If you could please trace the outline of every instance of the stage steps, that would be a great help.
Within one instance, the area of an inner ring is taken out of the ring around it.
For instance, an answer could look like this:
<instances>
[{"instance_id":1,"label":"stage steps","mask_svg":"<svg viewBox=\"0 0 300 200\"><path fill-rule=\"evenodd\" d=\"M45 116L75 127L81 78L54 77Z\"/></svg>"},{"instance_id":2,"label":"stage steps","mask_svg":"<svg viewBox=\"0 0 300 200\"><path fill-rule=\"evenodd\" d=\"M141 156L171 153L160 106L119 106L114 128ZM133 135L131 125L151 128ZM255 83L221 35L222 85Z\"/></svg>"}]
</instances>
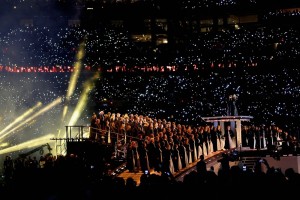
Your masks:
<instances>
[{"instance_id":1,"label":"stage steps","mask_svg":"<svg viewBox=\"0 0 300 200\"><path fill-rule=\"evenodd\" d=\"M254 168L256 162L260 159L262 158L260 157L255 156L253 157L243 157L241 160L243 164L243 166L246 166L247 170L251 170L251 172Z\"/></svg>"}]
</instances>

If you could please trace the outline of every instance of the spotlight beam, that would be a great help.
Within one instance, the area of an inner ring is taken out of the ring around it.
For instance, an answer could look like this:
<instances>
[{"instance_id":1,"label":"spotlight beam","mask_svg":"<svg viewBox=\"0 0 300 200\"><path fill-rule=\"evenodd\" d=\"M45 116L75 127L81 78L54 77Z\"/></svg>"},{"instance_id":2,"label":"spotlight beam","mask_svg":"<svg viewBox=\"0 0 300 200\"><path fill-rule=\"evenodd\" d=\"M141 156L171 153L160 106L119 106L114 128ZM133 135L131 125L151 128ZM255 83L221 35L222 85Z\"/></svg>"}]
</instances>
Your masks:
<instances>
[{"instance_id":1,"label":"spotlight beam","mask_svg":"<svg viewBox=\"0 0 300 200\"><path fill-rule=\"evenodd\" d=\"M31 140L27 141L17 145L7 148L0 150L0 155L17 151L24 149L28 149L31 148L47 143L49 143L49 139L53 137L55 135L51 134L47 134L47 135Z\"/></svg>"},{"instance_id":2,"label":"spotlight beam","mask_svg":"<svg viewBox=\"0 0 300 200\"><path fill-rule=\"evenodd\" d=\"M70 126L75 125L82 112L83 109L85 108L88 101L88 95L90 91L94 88L95 84L94 85L95 81L99 78L99 73L95 73L93 77L86 81L83 88L84 88L82 93L81 94L79 98L79 100L69 121L68 125ZM58 136L59 138L60 133L59 131ZM65 141L63 141L63 144L65 144Z\"/></svg>"},{"instance_id":3,"label":"spotlight beam","mask_svg":"<svg viewBox=\"0 0 300 200\"><path fill-rule=\"evenodd\" d=\"M80 43L78 52L76 56L77 59L74 65L74 70L71 75L70 80L70 81L67 92L66 97L66 105L65 105L63 110L62 121L63 121L67 113L68 109L68 104L72 95L73 95L77 81L81 71L82 63L82 58L84 57L85 53L85 44L84 40Z\"/></svg>"},{"instance_id":4,"label":"spotlight beam","mask_svg":"<svg viewBox=\"0 0 300 200\"><path fill-rule=\"evenodd\" d=\"M90 91L94 88L95 84L94 84L97 79L99 78L99 74L97 72L94 76L87 81L85 82L83 90L80 96L79 100L73 113L71 117L69 122L69 126L75 125L81 114L83 109L86 107L88 99L88 95Z\"/></svg>"},{"instance_id":5,"label":"spotlight beam","mask_svg":"<svg viewBox=\"0 0 300 200\"><path fill-rule=\"evenodd\" d=\"M41 101L40 103L39 101L36 105L28 110L23 114L17 118L11 123L3 129L0 133L0 138L3 133L4 133L16 124L23 121L25 117L26 117L33 113L36 109L42 105Z\"/></svg>"},{"instance_id":6,"label":"spotlight beam","mask_svg":"<svg viewBox=\"0 0 300 200\"><path fill-rule=\"evenodd\" d=\"M40 115L44 113L60 103L61 103L62 99L60 96L59 98L58 98L52 102L42 109L30 117L25 120L24 120L12 129L11 129L5 133L0 136L0 141L2 141L4 137L16 130L20 127L34 119Z\"/></svg>"}]
</instances>

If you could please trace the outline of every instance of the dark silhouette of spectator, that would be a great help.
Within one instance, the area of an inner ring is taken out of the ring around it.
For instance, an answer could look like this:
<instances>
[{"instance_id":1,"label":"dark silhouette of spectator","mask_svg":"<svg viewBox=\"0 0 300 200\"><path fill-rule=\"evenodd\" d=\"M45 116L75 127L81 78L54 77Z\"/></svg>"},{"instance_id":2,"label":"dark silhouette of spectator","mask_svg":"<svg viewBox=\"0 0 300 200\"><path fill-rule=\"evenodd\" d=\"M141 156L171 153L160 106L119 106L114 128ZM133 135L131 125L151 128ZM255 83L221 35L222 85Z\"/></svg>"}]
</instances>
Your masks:
<instances>
[{"instance_id":1,"label":"dark silhouette of spectator","mask_svg":"<svg viewBox=\"0 0 300 200\"><path fill-rule=\"evenodd\" d=\"M300 174L295 172L296 171L292 168L288 168L284 171L286 172L284 173L287 180L288 185L291 186L299 186L300 184Z\"/></svg>"},{"instance_id":2,"label":"dark silhouette of spectator","mask_svg":"<svg viewBox=\"0 0 300 200\"><path fill-rule=\"evenodd\" d=\"M132 177L128 177L126 180L126 184L125 187L126 191L132 193L132 192L136 192L137 188L137 183Z\"/></svg>"},{"instance_id":3,"label":"dark silhouette of spectator","mask_svg":"<svg viewBox=\"0 0 300 200\"><path fill-rule=\"evenodd\" d=\"M10 181L13 177L14 168L14 164L12 158L10 156L6 156L3 164L4 170L4 177L5 181L11 182Z\"/></svg>"},{"instance_id":4,"label":"dark silhouette of spectator","mask_svg":"<svg viewBox=\"0 0 300 200\"><path fill-rule=\"evenodd\" d=\"M207 167L206 163L204 159L204 155L203 154L200 156L200 160L198 161L196 165L196 169L199 174L205 174L207 171Z\"/></svg>"},{"instance_id":5,"label":"dark silhouette of spectator","mask_svg":"<svg viewBox=\"0 0 300 200\"><path fill-rule=\"evenodd\" d=\"M220 167L219 171L222 170L224 172L229 172L230 170L230 160L231 162L229 155L226 153L222 153L222 158L217 161L220 162Z\"/></svg>"}]
</instances>

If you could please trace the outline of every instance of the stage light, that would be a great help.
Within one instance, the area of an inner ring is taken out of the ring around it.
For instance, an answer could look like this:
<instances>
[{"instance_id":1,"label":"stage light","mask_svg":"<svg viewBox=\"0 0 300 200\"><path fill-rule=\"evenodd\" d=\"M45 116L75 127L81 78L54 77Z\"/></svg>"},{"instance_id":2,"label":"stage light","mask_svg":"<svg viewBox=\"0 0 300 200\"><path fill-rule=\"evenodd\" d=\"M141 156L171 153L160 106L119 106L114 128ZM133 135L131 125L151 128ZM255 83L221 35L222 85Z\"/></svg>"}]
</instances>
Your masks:
<instances>
[{"instance_id":1,"label":"stage light","mask_svg":"<svg viewBox=\"0 0 300 200\"><path fill-rule=\"evenodd\" d=\"M76 56L76 61L74 64L74 70L71 75L66 96L66 103L64 107L62 117L62 121L63 121L68 111L68 104L75 90L75 87L77 83L78 79L79 76L81 71L82 63L81 61L85 54L85 48L84 50L85 44L84 40L83 42L80 43L78 52Z\"/></svg>"},{"instance_id":2,"label":"stage light","mask_svg":"<svg viewBox=\"0 0 300 200\"><path fill-rule=\"evenodd\" d=\"M99 73L95 73L93 77L85 82L84 85L83 90L77 104L75 109L71 117L69 122L69 126L75 125L80 116L82 112L83 108L85 108L88 101L88 96L89 92L93 89L95 85L94 86L95 80L97 80L99 77Z\"/></svg>"},{"instance_id":3,"label":"stage light","mask_svg":"<svg viewBox=\"0 0 300 200\"><path fill-rule=\"evenodd\" d=\"M49 139L53 137L55 135L53 134L48 134L44 136L42 136L42 137L27 141L17 145L0 150L0 155L9 153L22 150L24 149L28 149L39 146L40 145L44 144L49 143Z\"/></svg>"},{"instance_id":4,"label":"stage light","mask_svg":"<svg viewBox=\"0 0 300 200\"><path fill-rule=\"evenodd\" d=\"M0 139L2 138L1 136L7 131L11 129L13 126L14 128L16 124L20 124L18 123L24 121L25 118L30 115L38 108L43 104L40 102L38 102L35 106L26 111L25 113L18 117L11 123L3 129L0 133Z\"/></svg>"},{"instance_id":5,"label":"stage light","mask_svg":"<svg viewBox=\"0 0 300 200\"><path fill-rule=\"evenodd\" d=\"M42 109L37 112L33 115L32 115L19 123L18 124L18 125L6 132L1 134L0 138L0 142L1 141L7 136L11 133L12 133L19 128L25 125L40 115L46 112L52 108L60 103L61 103L62 98L60 97L58 98L46 106Z\"/></svg>"}]
</instances>

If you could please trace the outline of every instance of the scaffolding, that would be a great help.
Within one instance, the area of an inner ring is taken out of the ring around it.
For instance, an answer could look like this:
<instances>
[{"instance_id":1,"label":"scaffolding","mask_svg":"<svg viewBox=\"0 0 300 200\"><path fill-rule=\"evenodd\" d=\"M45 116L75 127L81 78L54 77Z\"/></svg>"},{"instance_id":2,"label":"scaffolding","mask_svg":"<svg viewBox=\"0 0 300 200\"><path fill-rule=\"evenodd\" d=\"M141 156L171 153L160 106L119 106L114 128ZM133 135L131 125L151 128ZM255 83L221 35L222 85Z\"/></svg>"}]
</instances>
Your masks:
<instances>
[{"instance_id":1,"label":"scaffolding","mask_svg":"<svg viewBox=\"0 0 300 200\"><path fill-rule=\"evenodd\" d=\"M67 142L81 142L90 141L89 136L90 130L91 132L92 127L88 126L76 125L72 126L65 126L65 137L51 138L51 140L55 140L55 145L56 155L66 155L67 153ZM114 153L113 157L116 159L125 159L126 157L127 141L127 135L125 130L124 133L113 132L108 128L109 129L103 130L98 129L96 130L102 133L100 137L102 137L97 141L101 144L106 144L113 145L114 149Z\"/></svg>"},{"instance_id":2,"label":"scaffolding","mask_svg":"<svg viewBox=\"0 0 300 200\"><path fill-rule=\"evenodd\" d=\"M52 138L50 139L55 141L55 147L56 155L66 155L67 153L67 142L72 141L82 142L88 139L85 133L89 132L90 127L88 126L77 125L73 126L65 126L65 137Z\"/></svg>"}]
</instances>

